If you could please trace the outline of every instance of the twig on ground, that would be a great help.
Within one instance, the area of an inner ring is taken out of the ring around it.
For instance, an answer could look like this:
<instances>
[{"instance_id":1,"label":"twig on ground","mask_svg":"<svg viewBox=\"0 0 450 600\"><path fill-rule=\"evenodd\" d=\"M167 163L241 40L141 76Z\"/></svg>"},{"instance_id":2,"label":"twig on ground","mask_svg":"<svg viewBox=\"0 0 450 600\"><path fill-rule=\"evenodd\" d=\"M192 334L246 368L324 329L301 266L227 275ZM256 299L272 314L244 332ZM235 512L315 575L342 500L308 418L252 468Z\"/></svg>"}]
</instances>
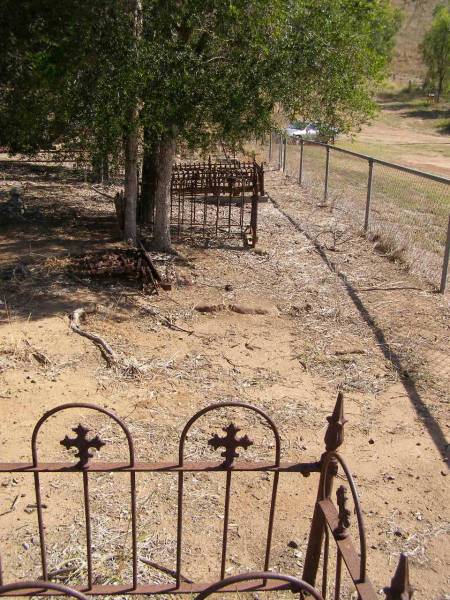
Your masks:
<instances>
[{"instance_id":1,"label":"twig on ground","mask_svg":"<svg viewBox=\"0 0 450 600\"><path fill-rule=\"evenodd\" d=\"M70 328L78 334L94 342L100 349L108 365L118 364L119 361L118 356L108 343L104 339L97 335L81 328L80 323L86 314L95 314L97 311L97 306L92 307L76 309L70 316Z\"/></svg>"},{"instance_id":2,"label":"twig on ground","mask_svg":"<svg viewBox=\"0 0 450 600\"><path fill-rule=\"evenodd\" d=\"M157 318L160 322L168 327L173 330L178 331L184 332L191 335L195 332L192 330L185 329L174 323L168 318L160 314L160 312L152 307L148 306L141 306L142 310L143 310L148 314Z\"/></svg>"},{"instance_id":3,"label":"twig on ground","mask_svg":"<svg viewBox=\"0 0 450 600\"><path fill-rule=\"evenodd\" d=\"M0 514L0 516L3 516L12 512L15 510L15 506L19 497L19 493L14 499L9 509Z\"/></svg>"},{"instance_id":4,"label":"twig on ground","mask_svg":"<svg viewBox=\"0 0 450 600\"><path fill-rule=\"evenodd\" d=\"M141 562L154 568L162 572L175 578L177 577L177 573L173 570L166 567L148 559L143 557L138 557ZM193 583L193 581L180 573L180 577L184 582L189 583Z\"/></svg>"},{"instance_id":5,"label":"twig on ground","mask_svg":"<svg viewBox=\"0 0 450 600\"><path fill-rule=\"evenodd\" d=\"M97 189L96 187L92 186L91 185L92 190L97 193L105 197L114 201L114 196L111 195Z\"/></svg>"},{"instance_id":6,"label":"twig on ground","mask_svg":"<svg viewBox=\"0 0 450 600\"><path fill-rule=\"evenodd\" d=\"M121 358L104 339L98 335L81 328L80 323L83 317L87 314L94 314L98 312L98 306L76 309L70 316L70 328L77 333L95 343L100 349L109 367L116 367L123 375L132 376L143 375L144 369L138 364L136 359L132 358Z\"/></svg>"}]
</instances>

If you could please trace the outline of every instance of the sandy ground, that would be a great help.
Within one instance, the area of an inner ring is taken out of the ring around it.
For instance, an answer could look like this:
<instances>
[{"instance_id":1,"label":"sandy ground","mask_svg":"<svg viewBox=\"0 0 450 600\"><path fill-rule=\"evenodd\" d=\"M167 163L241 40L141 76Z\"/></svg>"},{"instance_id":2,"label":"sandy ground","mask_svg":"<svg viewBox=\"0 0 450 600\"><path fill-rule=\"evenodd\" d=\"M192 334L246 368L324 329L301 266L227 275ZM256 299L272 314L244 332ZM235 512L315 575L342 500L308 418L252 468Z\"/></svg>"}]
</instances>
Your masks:
<instances>
[{"instance_id":1,"label":"sandy ground","mask_svg":"<svg viewBox=\"0 0 450 600\"><path fill-rule=\"evenodd\" d=\"M259 251L243 251L239 243L205 249L182 244L176 245L189 262L169 264L175 280L172 291L148 297L137 288L69 278L64 269L72 253L118 243L110 203L67 172L50 169L17 169L2 163L4 190L21 181L29 206L40 206L40 217L0 231L0 268L7 269L23 259L32 273L28 278L1 282L0 375L0 461L29 461L31 429L44 411L65 402L93 402L114 411L129 423L139 460L175 460L179 434L188 417L204 406L222 400L241 400L265 409L279 426L284 460L318 460L322 451L326 420L339 389L345 390L347 425L343 452L356 476L366 520L370 576L378 590L389 582L401 550L409 553L416 599L449 599L450 515L448 501L448 384L450 377L450 315L448 303L374 250L372 243L342 230L342 245L332 247L326 233L330 218L294 184L268 173L267 186L274 202L261 203ZM220 475L195 474L187 477L185 541L182 572L187 576L212 580L218 575L224 482ZM118 581L129 575L129 500L125 475L99 475L92 478L94 561L97 582ZM6 579L37 576L40 568L33 480L26 475L1 476L0 499L0 545ZM81 483L74 475L43 476L50 568L74 567L65 580L74 582L85 574ZM262 566L271 475L236 475L233 485L228 573ZM281 479L271 566L292 574L301 573L317 478L286 474ZM173 568L175 553L176 479L170 475L138 476L139 554ZM80 420L108 442L99 454L104 461L126 456L123 437L108 421L75 409L52 419L39 438L41 459L68 459L59 442ZM264 427L254 419L225 412L201 424L188 451L189 457L212 457L206 441L233 417L255 443L245 456L263 459L273 453L273 441ZM107 309L88 318L85 327L106 338L115 350L141 367L142 374L134 377L108 368L95 345L69 330L68 313L95 301ZM265 307L266 315L244 315L225 309L212 313L199 313L194 306L205 303ZM161 573L141 564L141 580L162 581ZM41 366L32 355L38 349L50 362ZM169 328L165 319L186 331Z\"/></svg>"},{"instance_id":2,"label":"sandy ground","mask_svg":"<svg viewBox=\"0 0 450 600\"><path fill-rule=\"evenodd\" d=\"M353 137L353 143L359 146L367 144L367 148L359 147L354 150L383 159L420 170L450 177L450 136L433 131L433 119L427 110L415 109L410 103L391 102L380 103L381 112L371 123L362 127L361 131ZM342 143L351 149L352 143L344 138L337 143ZM448 114L449 110L441 109L436 105L436 113Z\"/></svg>"}]
</instances>

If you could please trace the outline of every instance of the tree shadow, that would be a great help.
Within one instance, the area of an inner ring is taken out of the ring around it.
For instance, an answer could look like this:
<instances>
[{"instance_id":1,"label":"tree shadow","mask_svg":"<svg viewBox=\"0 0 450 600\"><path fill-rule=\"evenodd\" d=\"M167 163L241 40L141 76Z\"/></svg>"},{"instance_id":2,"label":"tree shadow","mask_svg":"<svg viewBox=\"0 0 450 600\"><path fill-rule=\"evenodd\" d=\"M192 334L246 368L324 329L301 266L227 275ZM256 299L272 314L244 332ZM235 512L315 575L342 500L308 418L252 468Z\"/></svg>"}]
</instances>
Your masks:
<instances>
[{"instance_id":1,"label":"tree shadow","mask_svg":"<svg viewBox=\"0 0 450 600\"><path fill-rule=\"evenodd\" d=\"M444 431L434 417L421 396L414 381L406 377L407 368L394 346L389 343L383 330L372 316L355 288L346 277L328 257L323 247L317 243L316 239L280 206L275 200L271 198L273 204L297 230L304 235L314 247L319 256L330 271L340 279L347 293L376 340L378 345L386 360L391 363L398 375L401 382L420 421L425 426L437 449L446 462L448 470L450 468L447 453L448 443Z\"/></svg>"},{"instance_id":2,"label":"tree shadow","mask_svg":"<svg viewBox=\"0 0 450 600\"><path fill-rule=\"evenodd\" d=\"M37 179L44 182L53 179L58 179L63 183L79 183L84 181L84 174L79 170L60 164L37 163L32 160L17 160L11 159L9 160L0 160L0 170L5 181L13 179L19 181L27 181L31 179Z\"/></svg>"},{"instance_id":3,"label":"tree shadow","mask_svg":"<svg viewBox=\"0 0 450 600\"><path fill-rule=\"evenodd\" d=\"M68 273L65 266L65 259L82 254L107 250L122 241L112 202L101 197L83 197L83 192L75 193L67 187L78 184L84 180L73 170L62 165L40 165L28 161L0 161L0 169L4 182L32 183L23 194L26 210L24 218L19 217L0 223L0 316L0 324L12 316L37 320L63 312L71 312L89 299L104 303L117 293L117 282L111 284L87 278L77 279ZM18 264L27 265L26 274L19 268L17 276L14 271ZM2 195L7 196L7 189Z\"/></svg>"},{"instance_id":4,"label":"tree shadow","mask_svg":"<svg viewBox=\"0 0 450 600\"><path fill-rule=\"evenodd\" d=\"M407 117L413 117L420 118L426 120L445 119L450 118L450 108L436 108L428 110L424 109L420 109L412 111L402 116Z\"/></svg>"}]
</instances>

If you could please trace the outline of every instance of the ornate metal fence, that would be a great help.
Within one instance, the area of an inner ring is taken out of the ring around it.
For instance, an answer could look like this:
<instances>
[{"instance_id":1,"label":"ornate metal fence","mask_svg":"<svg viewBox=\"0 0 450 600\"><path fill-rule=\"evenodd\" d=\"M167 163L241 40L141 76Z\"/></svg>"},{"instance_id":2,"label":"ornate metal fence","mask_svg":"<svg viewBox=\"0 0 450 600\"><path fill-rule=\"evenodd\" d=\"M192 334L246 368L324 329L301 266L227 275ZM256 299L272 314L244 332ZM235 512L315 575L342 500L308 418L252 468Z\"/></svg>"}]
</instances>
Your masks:
<instances>
[{"instance_id":1,"label":"ornate metal fence","mask_svg":"<svg viewBox=\"0 0 450 600\"><path fill-rule=\"evenodd\" d=\"M245 245L255 246L257 239L257 225L258 197L264 194L264 173L261 165L236 161L226 162L212 162L210 158L207 162L181 163L174 166L171 187L170 223L178 237L185 235L207 239L222 237L242 237Z\"/></svg>"},{"instance_id":2,"label":"ornate metal fence","mask_svg":"<svg viewBox=\"0 0 450 600\"><path fill-rule=\"evenodd\" d=\"M360 600L374 600L378 597L368 578L366 565L367 553L363 517L354 481L346 462L337 452L343 441L345 423L342 394L339 394L333 413L329 418L325 439L325 451L316 462L283 462L281 458L281 438L275 423L265 412L251 405L237 402L225 402L211 405L196 413L183 428L178 445L178 460L174 462L140 462L136 461L134 441L129 429L123 420L107 409L92 404L80 403L65 404L47 411L37 423L31 436L31 463L0 463L0 473L30 473L34 480L42 576L42 583L25 582L5 585L0 580L0 595L17 595L17 590L27 588L27 593L56 595L67 592L62 586L49 582L56 575L49 570L46 539L49 526L48 507L44 517L40 476L44 473L78 474L82 481L87 572L87 580L76 587L73 596L80 598L79 592L89 595L132 594L158 594L199 593L202 599L214 591L267 591L285 589L310 592L321 572L321 593L313 591L313 598L326 598L331 588L334 599L342 598L341 583L344 566ZM92 560L91 507L90 478L96 473L121 473L128 476L131 513L131 577L127 583L98 584ZM138 573L138 530L136 500L136 473L176 473L178 478L177 491L176 558L174 568L160 567L165 573L173 574L174 583L148 583L141 580ZM182 575L184 539L185 499L184 481L186 473L224 473L225 490L219 583L192 582ZM273 473L264 547L263 571L226 578L232 480L238 472ZM303 581L270 572L272 543L280 473L309 475L319 473L318 490L305 559ZM105 415L120 428L128 449L128 459L121 462L101 462L93 459L93 453L107 444L97 435L89 435L89 428L81 424L73 428L74 435L64 437L59 443L69 452L75 451L76 462L41 462L37 444L43 426L56 414L69 409L86 409ZM216 432L199 443L208 445L213 452L220 452L220 460L191 462L186 459L186 442L195 423L209 413L223 408L247 411L260 420L272 437L273 458L268 461L245 461L245 453L254 443L248 434L238 435L240 429L232 422L224 423L223 435ZM404 556L386 594L392 600L405 600L411 596ZM356 513L356 539L350 532L349 493ZM336 492L336 502L332 501L333 487L338 472L350 488L340 484ZM330 544L335 546L336 560L331 561ZM329 576L332 568L335 576Z\"/></svg>"}]
</instances>

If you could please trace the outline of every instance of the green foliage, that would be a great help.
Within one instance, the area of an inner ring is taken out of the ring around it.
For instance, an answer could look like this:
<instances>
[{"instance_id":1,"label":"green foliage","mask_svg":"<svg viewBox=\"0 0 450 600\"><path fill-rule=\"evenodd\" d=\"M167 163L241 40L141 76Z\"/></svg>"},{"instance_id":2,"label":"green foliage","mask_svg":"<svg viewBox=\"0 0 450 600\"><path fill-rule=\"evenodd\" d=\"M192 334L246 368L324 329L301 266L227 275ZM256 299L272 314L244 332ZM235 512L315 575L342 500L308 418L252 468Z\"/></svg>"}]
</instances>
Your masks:
<instances>
[{"instance_id":1,"label":"green foliage","mask_svg":"<svg viewBox=\"0 0 450 600\"><path fill-rule=\"evenodd\" d=\"M438 98L449 89L450 81L450 6L448 3L437 6L433 14L434 16L431 27L425 35L422 45L422 50L424 61L427 66L427 81L437 92Z\"/></svg>"},{"instance_id":2,"label":"green foliage","mask_svg":"<svg viewBox=\"0 0 450 600\"><path fill-rule=\"evenodd\" d=\"M274 125L274 115L281 111L288 119L298 116L307 120L320 121L345 132L356 126L373 113L375 106L371 98L375 83L382 79L392 51L394 35L400 23L399 12L393 9L387 0L305 0L271 1L263 0L207 1L189 0L182 3L182 10L175 10L176 2L147 2L147 14L143 22L150 24L161 18L167 27L156 32L145 30L144 39L151 39L159 59L156 70L152 51L144 53L151 59L146 72L154 72L154 78L150 79L144 112L151 126L157 123L162 133L174 127L193 146L204 145L217 138L236 144L252 135L261 135Z\"/></svg>"},{"instance_id":3,"label":"green foliage","mask_svg":"<svg viewBox=\"0 0 450 600\"><path fill-rule=\"evenodd\" d=\"M133 102L139 98L140 116L139 125L145 126L153 140L176 136L194 147L205 147L219 139L236 145L251 136L260 135L272 128L279 114L317 121L346 132L363 121L375 110L372 95L374 84L382 78L391 54L393 37L399 23L399 17L387 0L142 0L142 34L136 40L128 14L128 0L20 0L0 0L0 144L9 146L13 150L32 151L59 143L117 155L130 124L128 116Z\"/></svg>"},{"instance_id":4,"label":"green foliage","mask_svg":"<svg viewBox=\"0 0 450 600\"><path fill-rule=\"evenodd\" d=\"M19 4L14 0L2 0L0 23L0 143L8 146L14 151L32 152L60 143L96 151L114 148L126 128L127 91L132 86L135 67L131 61L129 28L118 3L105 0L62 0L56 3L51 0L22 0Z\"/></svg>"}]
</instances>

